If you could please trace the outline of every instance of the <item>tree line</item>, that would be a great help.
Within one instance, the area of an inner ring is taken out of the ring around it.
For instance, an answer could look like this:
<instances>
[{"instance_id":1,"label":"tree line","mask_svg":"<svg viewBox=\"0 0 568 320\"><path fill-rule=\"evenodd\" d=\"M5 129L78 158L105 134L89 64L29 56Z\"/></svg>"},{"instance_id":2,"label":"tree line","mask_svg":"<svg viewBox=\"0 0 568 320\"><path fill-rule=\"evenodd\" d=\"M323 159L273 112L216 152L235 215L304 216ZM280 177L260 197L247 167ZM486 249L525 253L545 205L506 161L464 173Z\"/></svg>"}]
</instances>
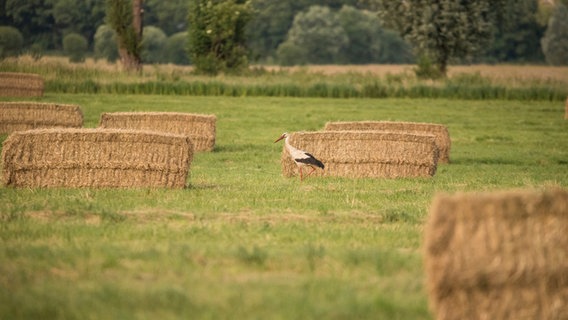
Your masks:
<instances>
[{"instance_id":1,"label":"tree line","mask_svg":"<svg viewBox=\"0 0 568 320\"><path fill-rule=\"evenodd\" d=\"M426 65L431 62L443 73L448 63L535 63L568 64L568 1L508 0L489 1L441 0L407 0L403 1L373 0L157 0L140 0L142 25L139 47L139 59L145 63L171 63L182 64L199 63L208 72L214 73L253 63L262 63L288 65L313 64L420 63ZM120 49L125 46L117 36L117 28L124 16L113 23L113 15L131 15L132 0L0 0L0 57L26 52L39 56L43 54L64 52L77 62L87 54L113 61L120 57ZM120 6L126 11L116 13Z\"/></svg>"}]
</instances>

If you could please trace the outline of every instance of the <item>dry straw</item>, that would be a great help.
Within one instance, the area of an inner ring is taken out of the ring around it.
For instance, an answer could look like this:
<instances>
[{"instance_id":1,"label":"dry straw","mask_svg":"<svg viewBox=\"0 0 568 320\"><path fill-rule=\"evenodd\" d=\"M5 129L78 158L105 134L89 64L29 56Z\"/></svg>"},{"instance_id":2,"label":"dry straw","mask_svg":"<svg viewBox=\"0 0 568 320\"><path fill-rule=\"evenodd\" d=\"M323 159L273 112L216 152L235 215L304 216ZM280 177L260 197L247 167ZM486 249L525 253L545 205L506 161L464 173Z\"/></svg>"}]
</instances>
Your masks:
<instances>
[{"instance_id":1,"label":"dry straw","mask_svg":"<svg viewBox=\"0 0 568 320\"><path fill-rule=\"evenodd\" d=\"M113 113L102 113L99 126L102 128L117 128L128 129L147 130L186 135L190 137L194 145L195 151L210 151L214 149L216 134L216 119L215 115L210 115L172 112L117 112Z\"/></svg>"},{"instance_id":2,"label":"dry straw","mask_svg":"<svg viewBox=\"0 0 568 320\"><path fill-rule=\"evenodd\" d=\"M108 129L37 129L35 130L13 132L5 141L2 150L2 175L4 185L18 187L153 187L184 188L193 154L193 146L188 136L145 131Z\"/></svg>"},{"instance_id":3,"label":"dry straw","mask_svg":"<svg viewBox=\"0 0 568 320\"><path fill-rule=\"evenodd\" d=\"M10 133L14 131L39 128L60 127L70 127L75 128L82 127L83 123L83 115L79 106L75 105L71 105L48 103L26 102L0 102L0 133Z\"/></svg>"},{"instance_id":4,"label":"dry straw","mask_svg":"<svg viewBox=\"0 0 568 320\"><path fill-rule=\"evenodd\" d=\"M42 77L36 74L22 73L0 72L0 96L15 97L39 97L43 96L44 88L44 81Z\"/></svg>"},{"instance_id":5,"label":"dry straw","mask_svg":"<svg viewBox=\"0 0 568 320\"><path fill-rule=\"evenodd\" d=\"M497 193L467 193L452 195L439 195L434 198L425 230L425 246L424 259L430 305L437 319L568 319L568 192L560 189L543 191L505 191Z\"/></svg>"},{"instance_id":6,"label":"dry straw","mask_svg":"<svg viewBox=\"0 0 568 320\"><path fill-rule=\"evenodd\" d=\"M438 151L432 135L421 135L396 132L368 131L320 131L318 132L298 132L290 135L290 143L295 147L310 153L320 160L326 165L322 175L359 178L364 177L398 178L403 177L429 177L434 175L437 167ZM283 176L290 177L297 174L297 169L284 147L281 159Z\"/></svg>"},{"instance_id":7,"label":"dry straw","mask_svg":"<svg viewBox=\"0 0 568 320\"><path fill-rule=\"evenodd\" d=\"M427 134L435 136L435 142L439 150L439 163L450 163L449 153L450 155L451 142L448 130L445 126L438 124L407 122L374 121L355 121L353 122L330 122L326 123L324 130L372 130L396 132L403 132L419 134Z\"/></svg>"}]
</instances>

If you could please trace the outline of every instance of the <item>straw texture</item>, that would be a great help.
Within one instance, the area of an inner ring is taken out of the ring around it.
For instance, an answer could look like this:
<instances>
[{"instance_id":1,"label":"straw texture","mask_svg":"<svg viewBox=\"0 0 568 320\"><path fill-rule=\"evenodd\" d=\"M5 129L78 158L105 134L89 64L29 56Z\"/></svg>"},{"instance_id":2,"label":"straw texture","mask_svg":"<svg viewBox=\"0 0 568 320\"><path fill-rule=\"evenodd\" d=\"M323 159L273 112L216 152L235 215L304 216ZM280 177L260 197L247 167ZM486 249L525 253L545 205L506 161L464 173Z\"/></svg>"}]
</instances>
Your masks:
<instances>
[{"instance_id":1,"label":"straw texture","mask_svg":"<svg viewBox=\"0 0 568 320\"><path fill-rule=\"evenodd\" d=\"M434 137L430 135L421 135L396 132L366 131L320 131L318 132L298 132L290 134L290 143L295 147L310 153L320 160L326 165L322 175L359 178L364 177L396 178L403 177L429 177L435 174L437 166L438 152L434 142ZM283 176L290 177L298 174L296 166L284 147L281 158Z\"/></svg>"},{"instance_id":2,"label":"straw texture","mask_svg":"<svg viewBox=\"0 0 568 320\"><path fill-rule=\"evenodd\" d=\"M323 130L373 130L378 131L401 132L420 134L435 135L435 143L439 150L439 163L450 163L450 156L451 142L448 130L445 126L438 124L425 123L405 122L375 121L357 121L353 122L327 122Z\"/></svg>"},{"instance_id":3,"label":"straw texture","mask_svg":"<svg viewBox=\"0 0 568 320\"><path fill-rule=\"evenodd\" d=\"M99 127L104 128L117 128L128 129L147 130L186 135L190 137L194 145L194 151L212 151L215 145L216 133L216 119L215 115L210 115L172 112L116 112L114 113L104 113L101 115Z\"/></svg>"},{"instance_id":4,"label":"straw texture","mask_svg":"<svg viewBox=\"0 0 568 320\"><path fill-rule=\"evenodd\" d=\"M35 130L13 132L4 142L2 152L2 175L4 185L18 187L151 187L184 188L193 154L193 146L188 136L145 131L106 129L37 129Z\"/></svg>"},{"instance_id":5,"label":"straw texture","mask_svg":"<svg viewBox=\"0 0 568 320\"><path fill-rule=\"evenodd\" d=\"M39 128L60 127L68 127L75 128L82 127L83 123L83 114L79 106L75 105L58 104L50 103L24 102L0 102L0 133L10 133L15 131Z\"/></svg>"},{"instance_id":6,"label":"straw texture","mask_svg":"<svg viewBox=\"0 0 568 320\"><path fill-rule=\"evenodd\" d=\"M39 97L43 96L44 88L44 81L42 77L36 74L4 72L0 72L0 96L15 97Z\"/></svg>"},{"instance_id":7,"label":"straw texture","mask_svg":"<svg viewBox=\"0 0 568 320\"><path fill-rule=\"evenodd\" d=\"M425 230L425 248L424 259L430 305L437 319L568 319L568 192L560 189L543 191L510 191L495 193L470 193L451 195L438 195L434 198Z\"/></svg>"}]
</instances>

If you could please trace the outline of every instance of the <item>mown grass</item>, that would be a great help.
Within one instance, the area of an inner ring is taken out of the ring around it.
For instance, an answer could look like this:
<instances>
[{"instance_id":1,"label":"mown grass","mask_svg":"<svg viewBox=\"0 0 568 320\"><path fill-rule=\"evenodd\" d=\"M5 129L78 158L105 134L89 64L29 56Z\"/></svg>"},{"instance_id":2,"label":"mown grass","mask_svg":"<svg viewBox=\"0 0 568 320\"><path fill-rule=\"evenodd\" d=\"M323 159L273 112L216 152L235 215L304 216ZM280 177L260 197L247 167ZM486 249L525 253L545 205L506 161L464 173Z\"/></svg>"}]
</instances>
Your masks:
<instances>
[{"instance_id":1,"label":"mown grass","mask_svg":"<svg viewBox=\"0 0 568 320\"><path fill-rule=\"evenodd\" d=\"M344 99L253 97L192 97L188 96L57 94L50 93L40 100L79 104L84 110L86 127L95 127L103 111L175 111L217 114L217 145L214 152L196 154L186 190L139 189L127 190L91 189L0 189L0 318L13 319L117 319L176 318L348 319L431 319L427 306L421 250L423 225L433 196L439 192L474 191L520 188L568 187L568 122L563 119L563 103L544 101L470 101L446 99ZM447 125L452 139L451 164L441 165L432 179L353 179L312 177L303 182L280 176L280 144L271 143L284 131L318 130L329 120L395 120L433 122Z\"/></svg>"}]
</instances>

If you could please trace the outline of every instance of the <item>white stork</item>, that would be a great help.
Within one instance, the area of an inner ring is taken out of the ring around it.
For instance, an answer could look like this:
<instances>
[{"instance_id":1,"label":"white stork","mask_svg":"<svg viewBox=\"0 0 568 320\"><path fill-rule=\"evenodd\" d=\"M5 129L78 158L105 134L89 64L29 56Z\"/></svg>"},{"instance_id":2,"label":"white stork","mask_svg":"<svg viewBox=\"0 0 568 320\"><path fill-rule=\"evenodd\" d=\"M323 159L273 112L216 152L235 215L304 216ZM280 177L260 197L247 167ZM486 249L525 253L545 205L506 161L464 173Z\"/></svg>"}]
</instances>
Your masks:
<instances>
[{"instance_id":1,"label":"white stork","mask_svg":"<svg viewBox=\"0 0 568 320\"><path fill-rule=\"evenodd\" d=\"M301 181L303 180L303 174L302 167L310 167L311 171L305 176L308 176L314 172L318 167L324 170L324 164L320 160L316 159L313 155L309 153L295 148L289 142L289 133L285 132L273 143L275 143L285 138L285 146L291 158L298 167Z\"/></svg>"}]
</instances>

